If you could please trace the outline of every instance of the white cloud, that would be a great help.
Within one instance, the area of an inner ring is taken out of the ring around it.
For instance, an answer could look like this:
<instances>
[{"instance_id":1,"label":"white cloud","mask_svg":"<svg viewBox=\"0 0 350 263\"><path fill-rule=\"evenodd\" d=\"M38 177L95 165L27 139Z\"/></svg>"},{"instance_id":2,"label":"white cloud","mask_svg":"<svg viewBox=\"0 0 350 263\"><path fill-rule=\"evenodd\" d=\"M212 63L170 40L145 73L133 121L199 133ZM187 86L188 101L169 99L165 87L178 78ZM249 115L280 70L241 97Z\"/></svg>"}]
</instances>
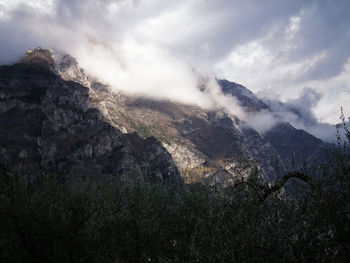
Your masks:
<instances>
[{"instance_id":1,"label":"white cloud","mask_svg":"<svg viewBox=\"0 0 350 263\"><path fill-rule=\"evenodd\" d=\"M197 82L196 77L190 69L166 50L153 43L139 43L133 39L125 39L119 43L109 43L107 49L104 45L89 43L88 48L79 50L77 54L81 64L86 70L117 89L128 93L135 94L163 99L170 99L187 103L194 103L196 97L199 103L203 96L196 86Z\"/></svg>"},{"instance_id":2,"label":"white cloud","mask_svg":"<svg viewBox=\"0 0 350 263\"><path fill-rule=\"evenodd\" d=\"M26 9L35 10L35 15L54 15L56 8L56 0L48 0L44 1L36 0L38 1L18 0L0 0L0 18L3 19L10 19L13 12L14 12L19 9Z\"/></svg>"}]
</instances>

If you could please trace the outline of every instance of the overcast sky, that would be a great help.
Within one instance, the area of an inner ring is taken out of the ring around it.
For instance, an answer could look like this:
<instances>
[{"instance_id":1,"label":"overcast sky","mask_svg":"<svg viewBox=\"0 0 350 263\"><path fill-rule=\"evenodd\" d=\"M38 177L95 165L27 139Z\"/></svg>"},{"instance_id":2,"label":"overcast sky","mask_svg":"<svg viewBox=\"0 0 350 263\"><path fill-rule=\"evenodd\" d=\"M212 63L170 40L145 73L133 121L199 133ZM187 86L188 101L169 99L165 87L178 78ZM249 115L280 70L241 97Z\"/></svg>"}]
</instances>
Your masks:
<instances>
[{"instance_id":1,"label":"overcast sky","mask_svg":"<svg viewBox=\"0 0 350 263\"><path fill-rule=\"evenodd\" d=\"M231 80L240 83L263 97L285 101L306 102L319 121L334 123L339 121L340 106L344 106L346 114L350 116L350 0L179 0L175 1L151 0L0 0L0 64L11 63L21 57L26 49L40 46L68 52L75 56L83 66L113 85L120 87L138 87L134 92L140 92L140 87L148 92L190 101L200 94L192 87L196 85L193 71ZM183 96L187 92L189 97Z\"/></svg>"}]
</instances>

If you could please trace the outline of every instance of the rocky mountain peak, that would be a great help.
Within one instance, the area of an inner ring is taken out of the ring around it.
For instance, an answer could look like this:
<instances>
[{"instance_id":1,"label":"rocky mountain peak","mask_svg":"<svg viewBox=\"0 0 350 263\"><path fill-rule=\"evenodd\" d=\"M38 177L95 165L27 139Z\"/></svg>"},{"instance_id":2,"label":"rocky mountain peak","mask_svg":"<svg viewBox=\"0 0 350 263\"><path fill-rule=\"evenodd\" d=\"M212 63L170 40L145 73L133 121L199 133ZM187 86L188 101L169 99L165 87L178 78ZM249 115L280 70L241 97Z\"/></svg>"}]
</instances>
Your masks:
<instances>
[{"instance_id":1,"label":"rocky mountain peak","mask_svg":"<svg viewBox=\"0 0 350 263\"><path fill-rule=\"evenodd\" d=\"M53 50L45 49L38 47L32 50L30 49L26 50L26 55L18 63L36 65L46 68L62 78L67 81L73 81L81 84L87 87L90 87L90 83L87 75L83 69L80 66L75 58L67 54L60 54L60 53L56 56Z\"/></svg>"},{"instance_id":2,"label":"rocky mountain peak","mask_svg":"<svg viewBox=\"0 0 350 263\"><path fill-rule=\"evenodd\" d=\"M26 55L23 57L21 62L23 63L23 62L32 60L36 58L41 58L41 59L49 61L53 63L55 59L55 56L52 50L44 49L40 47L38 47L33 50L30 49L26 50Z\"/></svg>"},{"instance_id":3,"label":"rocky mountain peak","mask_svg":"<svg viewBox=\"0 0 350 263\"><path fill-rule=\"evenodd\" d=\"M38 47L32 50L30 49L26 50L26 54L19 62L19 63L26 64L32 64L40 66L46 68L55 73L58 74L57 66L56 65L55 60L55 56L52 50L44 49L40 47Z\"/></svg>"},{"instance_id":4,"label":"rocky mountain peak","mask_svg":"<svg viewBox=\"0 0 350 263\"><path fill-rule=\"evenodd\" d=\"M223 79L217 79L217 81L222 90L223 93L231 95L237 98L242 107L245 108L246 111L251 112L258 112L262 110L266 110L270 111L270 107L266 104L256 96L253 92L241 85L237 83L228 81L229 80Z\"/></svg>"},{"instance_id":5,"label":"rocky mountain peak","mask_svg":"<svg viewBox=\"0 0 350 263\"><path fill-rule=\"evenodd\" d=\"M68 54L64 54L59 57L58 58L56 62L58 68L61 76L64 79L68 81L74 81L79 83L85 86L90 86L90 81L89 83L88 78L85 72L79 65L76 59Z\"/></svg>"}]
</instances>

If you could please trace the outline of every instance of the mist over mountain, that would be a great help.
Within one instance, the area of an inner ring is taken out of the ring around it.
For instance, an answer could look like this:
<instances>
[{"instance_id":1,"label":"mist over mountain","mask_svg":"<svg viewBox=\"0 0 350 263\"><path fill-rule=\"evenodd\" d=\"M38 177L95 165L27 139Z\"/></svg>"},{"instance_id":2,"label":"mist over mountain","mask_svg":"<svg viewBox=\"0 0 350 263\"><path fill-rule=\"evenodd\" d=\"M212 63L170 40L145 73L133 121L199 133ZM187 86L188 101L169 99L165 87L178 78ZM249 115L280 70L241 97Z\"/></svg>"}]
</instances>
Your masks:
<instances>
[{"instance_id":1,"label":"mist over mountain","mask_svg":"<svg viewBox=\"0 0 350 263\"><path fill-rule=\"evenodd\" d=\"M153 136L166 148L180 173L207 178L219 172L228 178L237 174L238 167L253 167L245 164L257 162L265 175L275 177L274 162L288 163L287 159L298 152L301 160L314 159L327 144L321 142L334 142L340 108L348 96L348 49L341 43L347 43L346 27L340 27L332 32L338 44L328 37L322 46L313 39L325 40L323 36L328 27L346 24L349 18L343 11L347 6L346 1L340 1L339 5L314 1L308 3L297 1L283 5L270 1L262 7L258 0L245 5L240 1L233 3L222 0L216 2L191 0L185 3L169 4L156 0L150 2L121 0L117 1L87 2L58 0L49 2L1 2L0 15L1 23L0 32L8 37L1 37L0 63L10 64L20 61L18 65L38 65L51 71L60 79L76 82L87 88L92 99L89 107L98 109L110 125L127 134L135 132L144 138ZM54 52L39 48L30 52L20 60L24 49L35 46L51 47ZM271 13L271 6L276 6L279 12ZM334 17L332 25L328 25L328 16ZM280 146L281 138L287 142ZM249 84L247 88L237 83ZM310 31L315 32L315 37L311 37ZM292 150L295 145L302 148ZM302 145L300 141L311 142ZM108 91L100 87L108 87Z\"/></svg>"},{"instance_id":2,"label":"mist over mountain","mask_svg":"<svg viewBox=\"0 0 350 263\"><path fill-rule=\"evenodd\" d=\"M262 98L288 103L302 97L306 89L320 95L317 103L309 102L303 105L321 123L329 123L333 125L339 122L340 106L348 114L347 103L349 99L349 36L348 32L349 18L347 12L349 5L347 0L331 1L280 1L270 0L264 3L260 1L229 1L225 0L211 1L194 0L169 3L158 0L147 1L141 0L105 0L96 2L88 0L16 1L2 0L0 4L0 64L8 64L18 61L26 49L42 46L73 55L85 70L118 90L150 97L163 98L210 107L217 102L233 105L232 101L219 97L214 100L212 94L210 100L196 89L197 81L197 74L231 80L244 85ZM324 128L307 127L302 121L290 122L315 134L328 140L329 136L318 132ZM231 105L234 114L239 116L241 109ZM213 93L217 93L216 83L212 81Z\"/></svg>"},{"instance_id":3,"label":"mist over mountain","mask_svg":"<svg viewBox=\"0 0 350 263\"><path fill-rule=\"evenodd\" d=\"M118 173L125 175L136 173L147 178L178 181L180 177L187 183L199 182L225 185L239 178L246 178L256 166L261 172L266 180L276 180L284 170L301 167L306 160L309 165L317 166L322 163L325 152L328 146L319 139L304 131L296 129L282 118L268 105L243 86L227 80L215 80L217 84L203 77L199 80L198 92L208 99L218 103L210 107L204 107L199 104L180 103L174 100L155 98L118 91L85 72L72 56L61 54L56 58L53 52L45 49L37 48L28 51L20 61L14 65L1 67L1 141L2 149L0 159L1 165L12 171L22 174L34 174L40 171L49 171L69 175L95 177L99 174L112 175ZM230 105L233 101L243 114L236 116ZM219 97L226 98L226 105L217 101ZM212 93L213 86L218 88L216 93Z\"/></svg>"}]
</instances>

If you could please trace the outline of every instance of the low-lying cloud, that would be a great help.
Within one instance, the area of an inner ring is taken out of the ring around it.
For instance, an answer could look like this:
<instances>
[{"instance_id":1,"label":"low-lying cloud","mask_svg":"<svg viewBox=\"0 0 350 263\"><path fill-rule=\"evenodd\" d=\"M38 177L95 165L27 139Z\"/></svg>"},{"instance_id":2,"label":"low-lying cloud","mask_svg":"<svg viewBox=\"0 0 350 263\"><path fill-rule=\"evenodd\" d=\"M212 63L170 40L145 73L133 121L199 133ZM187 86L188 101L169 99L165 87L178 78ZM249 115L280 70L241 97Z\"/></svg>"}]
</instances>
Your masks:
<instances>
[{"instance_id":1,"label":"low-lying cloud","mask_svg":"<svg viewBox=\"0 0 350 263\"><path fill-rule=\"evenodd\" d=\"M284 103L279 102L281 101L269 100L265 100L271 109L273 113L274 117L280 121L287 122L293 125L295 128L305 130L319 138L325 141L332 142L336 140L336 126L326 123L322 123L317 120L315 114L312 110L313 107L318 104L322 97L322 95L314 90L309 88L305 88L301 93L299 97L295 99L289 100Z\"/></svg>"}]
</instances>

